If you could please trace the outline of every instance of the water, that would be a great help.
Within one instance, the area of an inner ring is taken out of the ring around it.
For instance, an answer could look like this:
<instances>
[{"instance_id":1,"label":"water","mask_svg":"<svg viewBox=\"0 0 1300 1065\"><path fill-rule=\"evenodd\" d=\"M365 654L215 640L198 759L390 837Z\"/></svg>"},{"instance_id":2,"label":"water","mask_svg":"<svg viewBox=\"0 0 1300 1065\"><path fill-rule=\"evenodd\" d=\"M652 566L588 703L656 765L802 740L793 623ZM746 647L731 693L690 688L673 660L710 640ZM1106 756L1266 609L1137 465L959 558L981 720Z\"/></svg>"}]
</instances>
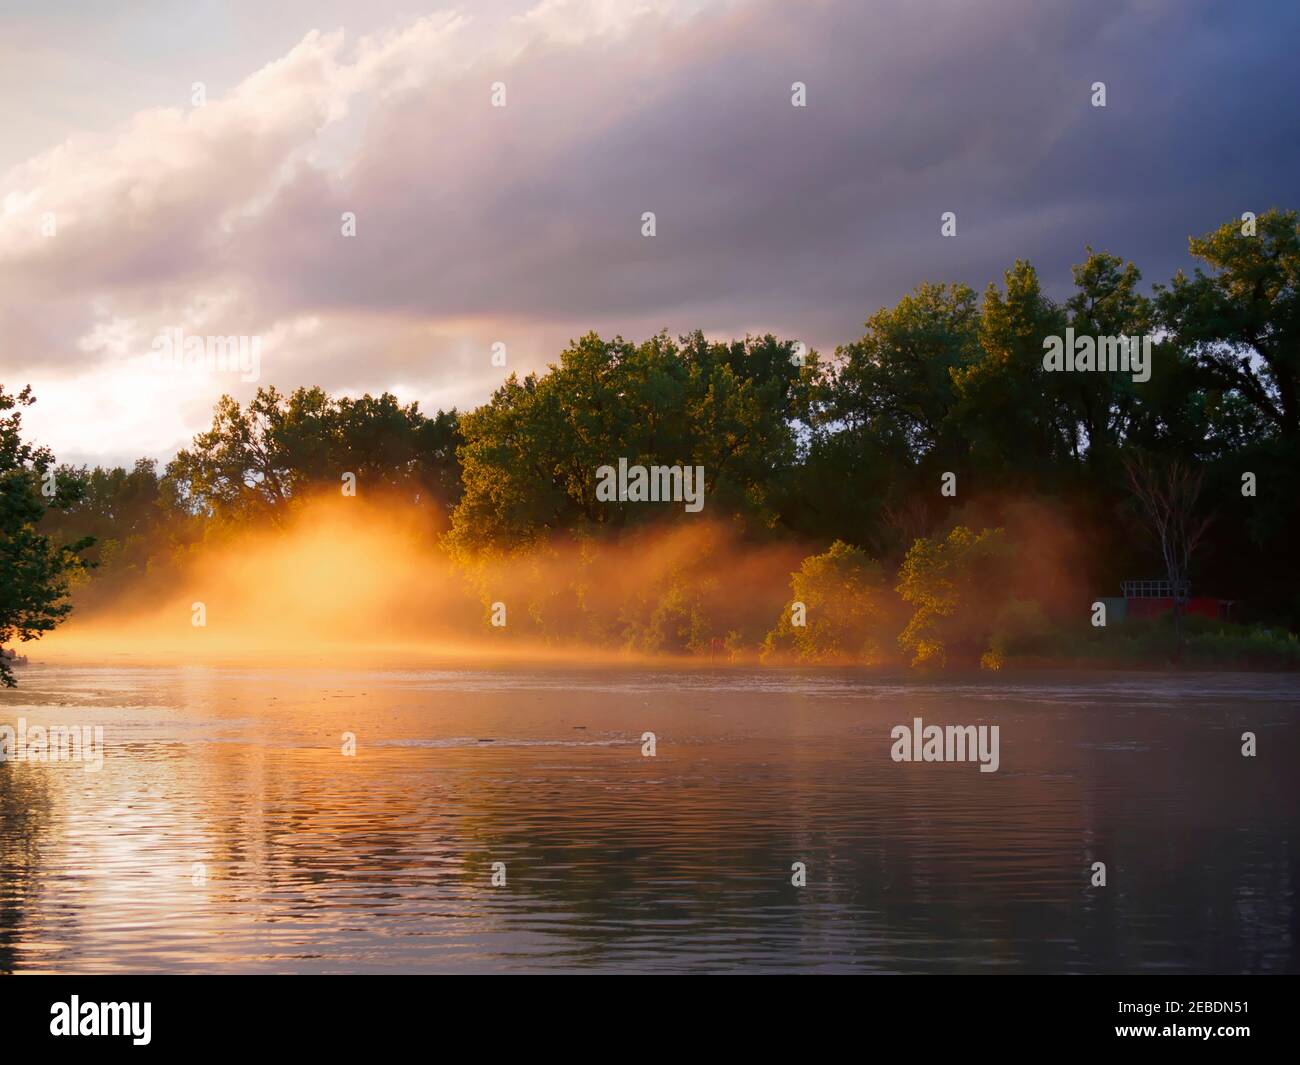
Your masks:
<instances>
[{"instance_id":1,"label":"water","mask_svg":"<svg viewBox=\"0 0 1300 1065\"><path fill-rule=\"evenodd\" d=\"M1300 678L1275 675L1043 674L1032 679L888 680L858 672L345 671L29 667L17 691L0 693L0 723L103 725L106 757L98 773L70 764L0 764L0 972L262 971L267 972L409 971L1296 971L1300 834ZM893 763L889 729L918 715L928 724L998 724L1001 769L981 774L975 764ZM1258 757L1241 757L1244 730L1258 735ZM1106 862L1107 886L1090 886L1092 862ZM792 862L806 863L807 886L792 886ZM657 734L657 756L641 755L645 731ZM505 863L505 886L491 885L494 862ZM344 732L356 734L356 756L342 754Z\"/></svg>"}]
</instances>

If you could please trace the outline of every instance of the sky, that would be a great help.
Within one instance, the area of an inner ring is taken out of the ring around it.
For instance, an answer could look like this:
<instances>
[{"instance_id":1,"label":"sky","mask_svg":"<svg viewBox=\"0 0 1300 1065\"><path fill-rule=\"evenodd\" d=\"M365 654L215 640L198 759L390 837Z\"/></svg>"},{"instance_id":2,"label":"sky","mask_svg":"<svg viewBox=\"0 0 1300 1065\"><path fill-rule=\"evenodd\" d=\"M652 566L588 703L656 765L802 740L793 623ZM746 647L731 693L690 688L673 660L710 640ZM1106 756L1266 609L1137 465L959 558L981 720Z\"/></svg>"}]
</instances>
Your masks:
<instances>
[{"instance_id":1,"label":"sky","mask_svg":"<svg viewBox=\"0 0 1300 1065\"><path fill-rule=\"evenodd\" d=\"M0 384L38 394L23 423L64 462L110 464L169 457L210 424L213 402L224 392L246 401L259 386L319 385L334 393L391 392L426 409L477 406L509 373L544 368L570 340L592 330L637 341L661 329L721 338L771 332L828 353L861 335L864 319L923 281L964 281L981 290L1020 257L1036 265L1049 293L1063 299L1087 245L1134 260L1149 284L1190 266L1186 241L1248 211L1300 207L1300 3L1253 0L521 0L428 7L385 0L0 3ZM155 341L179 335L258 338L258 374L159 367ZM941 235L941 215L955 212L957 235ZM1093 106L1094 82L1105 83L1106 106ZM805 85L805 107L792 106L794 82Z\"/></svg>"}]
</instances>

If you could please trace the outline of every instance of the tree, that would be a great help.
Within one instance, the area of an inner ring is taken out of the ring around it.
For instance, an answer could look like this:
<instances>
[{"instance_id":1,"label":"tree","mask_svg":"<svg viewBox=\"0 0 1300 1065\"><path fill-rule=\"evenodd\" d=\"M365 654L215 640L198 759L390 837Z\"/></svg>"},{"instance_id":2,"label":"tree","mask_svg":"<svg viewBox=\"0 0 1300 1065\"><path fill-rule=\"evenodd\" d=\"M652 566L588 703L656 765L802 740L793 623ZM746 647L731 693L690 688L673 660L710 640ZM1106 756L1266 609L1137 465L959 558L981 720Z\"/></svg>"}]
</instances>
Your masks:
<instances>
[{"instance_id":1,"label":"tree","mask_svg":"<svg viewBox=\"0 0 1300 1065\"><path fill-rule=\"evenodd\" d=\"M958 398L952 376L978 357L979 313L975 293L968 286L923 283L891 307L881 308L868 318L862 338L837 350L834 365L810 378L809 443L799 477L798 512L786 522L808 536L840 538L884 556L903 552L908 544L891 515L918 514L927 530L935 515L933 486L942 471L962 471L967 445L953 416Z\"/></svg>"},{"instance_id":2,"label":"tree","mask_svg":"<svg viewBox=\"0 0 1300 1065\"><path fill-rule=\"evenodd\" d=\"M455 551L472 553L483 548L520 548L558 532L629 527L666 516L665 508L597 500L596 470L626 458L629 465L703 466L707 506L711 514L739 515L758 527L774 524L796 466L797 444L793 423L800 383L816 363L800 368L792 344L768 336L725 344L709 342L698 332L674 340L662 332L640 344L588 334L569 345L545 375L510 376L485 405L462 418L463 497L454 514L449 542Z\"/></svg>"},{"instance_id":3,"label":"tree","mask_svg":"<svg viewBox=\"0 0 1300 1065\"><path fill-rule=\"evenodd\" d=\"M155 459L138 459L130 471L122 467L106 469L61 465L56 469L57 483L67 485L73 497L65 506L48 509L41 522L41 531L68 542L84 536L94 537L95 545L89 557L102 561L103 552L128 541L140 542L151 536L158 525L161 505L160 480Z\"/></svg>"},{"instance_id":4,"label":"tree","mask_svg":"<svg viewBox=\"0 0 1300 1065\"><path fill-rule=\"evenodd\" d=\"M34 447L21 439L21 408L35 402L28 387L13 396L0 387L0 647L16 638L29 642L54 628L72 608L65 599L71 577L84 567L79 554L93 542L87 537L70 544L58 544L36 528L47 508L46 484L56 487L47 505L66 505L75 486L47 480L47 473L53 473L53 457L48 449ZM11 688L16 683L11 669L0 655L0 683Z\"/></svg>"},{"instance_id":5,"label":"tree","mask_svg":"<svg viewBox=\"0 0 1300 1065\"><path fill-rule=\"evenodd\" d=\"M1163 463L1136 453L1127 457L1125 462L1130 490L1139 507L1149 531L1158 543L1174 601L1174 616L1180 657L1183 645L1183 629L1182 618L1188 594L1191 559L1211 522L1212 517L1197 517L1196 512L1202 481L1201 473L1178 459Z\"/></svg>"},{"instance_id":6,"label":"tree","mask_svg":"<svg viewBox=\"0 0 1300 1065\"><path fill-rule=\"evenodd\" d=\"M1085 452L1088 464L1099 477L1113 473L1116 456L1139 405L1139 393L1152 388L1151 382L1135 383L1131 374L1107 372L1052 374L1054 391L1067 414L1072 450L1076 456ZM1152 318L1151 302L1136 290L1142 275L1134 265L1115 256L1088 248L1085 263L1072 267L1076 291L1064 304L1076 336L1107 337L1140 337L1150 334ZM1156 363L1165 363L1163 358L1155 357Z\"/></svg>"},{"instance_id":7,"label":"tree","mask_svg":"<svg viewBox=\"0 0 1300 1065\"><path fill-rule=\"evenodd\" d=\"M282 523L292 501L307 488L339 485L343 474L351 471L362 486L400 492L416 504L434 499L448 508L456 502L461 474L455 452L460 441L458 416L454 410L426 417L415 403L404 406L391 394L334 399L318 388L299 388L286 397L273 388L261 388L245 408L228 395L218 402L211 430L197 435L191 447L180 451L167 468L166 477L192 509L220 517L239 519L262 515Z\"/></svg>"},{"instance_id":8,"label":"tree","mask_svg":"<svg viewBox=\"0 0 1300 1065\"><path fill-rule=\"evenodd\" d=\"M978 533L960 524L944 540L918 539L909 551L900 570L897 590L904 601L914 607L914 614L899 637L900 647L913 653L912 665L945 665L950 652L957 651L971 658L988 648L1002 606L1010 600L1009 578L1010 549L1002 529L982 529Z\"/></svg>"},{"instance_id":9,"label":"tree","mask_svg":"<svg viewBox=\"0 0 1300 1065\"><path fill-rule=\"evenodd\" d=\"M296 488L306 482L323 477L331 429L328 424L329 397L319 388L299 389L287 398L272 388L260 388L245 410L231 396L222 396L217 405L211 429L195 436L191 447L180 451L167 468L166 477L180 487L182 495L195 509L213 516L239 518L269 514L274 518L282 515Z\"/></svg>"},{"instance_id":10,"label":"tree","mask_svg":"<svg viewBox=\"0 0 1300 1065\"><path fill-rule=\"evenodd\" d=\"M791 578L791 601L783 611L777 625L767 636L764 646L765 656L783 645L790 645L799 659L812 662L852 660L868 664L874 662L880 655L887 612L885 607L880 567L859 549L837 540L825 553L806 558ZM794 624L793 613L797 604L802 604L802 624Z\"/></svg>"},{"instance_id":11,"label":"tree","mask_svg":"<svg viewBox=\"0 0 1300 1065\"><path fill-rule=\"evenodd\" d=\"M979 470L982 483L1021 490L1041 490L1050 481L1050 472L1069 461L1069 430L1062 419L1050 377L1043 367L1043 338L1062 331L1063 319L1060 309L1042 294L1036 270L1023 260L1004 273L1005 293L994 284L988 286L980 312L977 356L966 366L954 368L952 374L957 403L953 418L972 468Z\"/></svg>"},{"instance_id":12,"label":"tree","mask_svg":"<svg viewBox=\"0 0 1300 1065\"><path fill-rule=\"evenodd\" d=\"M978 358L979 315L974 293L968 286L925 283L903 297L895 307L880 309L866 321L866 335L837 352L842 362L835 381L835 395L830 418L850 428L864 423L873 425L878 433L898 433L903 452L921 456L936 452L952 453L957 442L951 415L957 400L952 375Z\"/></svg>"},{"instance_id":13,"label":"tree","mask_svg":"<svg viewBox=\"0 0 1300 1065\"><path fill-rule=\"evenodd\" d=\"M1158 303L1163 324L1194 356L1202 373L1218 386L1240 392L1263 417L1271 430L1293 441L1300 436L1300 230L1296 212L1271 210L1257 218L1253 235L1241 222L1228 222L1206 236L1189 240L1192 255L1210 265L1214 272L1208 275L1198 267L1190 279L1180 271L1169 289L1159 287Z\"/></svg>"}]
</instances>

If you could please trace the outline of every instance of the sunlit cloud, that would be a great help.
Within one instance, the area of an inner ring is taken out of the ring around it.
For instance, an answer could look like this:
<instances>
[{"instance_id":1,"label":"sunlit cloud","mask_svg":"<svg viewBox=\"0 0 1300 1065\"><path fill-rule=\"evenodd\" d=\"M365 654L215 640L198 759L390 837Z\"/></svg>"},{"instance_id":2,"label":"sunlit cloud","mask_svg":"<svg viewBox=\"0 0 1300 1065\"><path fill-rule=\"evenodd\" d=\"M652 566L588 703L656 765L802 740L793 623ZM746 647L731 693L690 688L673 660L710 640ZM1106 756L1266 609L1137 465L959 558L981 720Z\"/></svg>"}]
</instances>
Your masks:
<instances>
[{"instance_id":1,"label":"sunlit cloud","mask_svg":"<svg viewBox=\"0 0 1300 1065\"><path fill-rule=\"evenodd\" d=\"M1300 148L1261 122L1268 98L1294 98L1298 77L1285 57L1283 26L1266 39L1207 3L1144 2L1059 7L824 3L547 0L451 8L354 30L302 19L302 33L278 58L254 60L224 89L214 81L201 107L189 102L190 82L108 128L88 98L84 129L71 114L65 138L0 174L0 377L39 388L30 424L63 455L167 454L208 421L211 404L224 390L246 399L259 384L376 391L400 385L433 407L481 403L503 376L488 360L493 342L509 346L508 372L544 366L569 339L592 329L633 337L699 328L716 337L769 329L824 350L855 337L865 316L925 278L985 283L1019 255L1029 255L1050 285L1063 286L1088 241L1137 260L1152 279L1185 261L1185 237L1241 210L1284 202L1300 168ZM263 338L260 381L151 381L142 367L154 337L165 329ZM1205 148L1228 131L1253 143L1250 173ZM1086 86L1104 72L1114 99L1100 119L1087 105ZM73 416L90 392L117 397L93 423ZM959 213L961 238L939 240L939 214ZM1224 56L1253 55L1249 87ZM792 82L808 84L809 106L790 107ZM641 237L641 212L656 212L658 235ZM490 105L494 84L505 86L506 107ZM343 216L355 217L356 237L342 236Z\"/></svg>"}]
</instances>

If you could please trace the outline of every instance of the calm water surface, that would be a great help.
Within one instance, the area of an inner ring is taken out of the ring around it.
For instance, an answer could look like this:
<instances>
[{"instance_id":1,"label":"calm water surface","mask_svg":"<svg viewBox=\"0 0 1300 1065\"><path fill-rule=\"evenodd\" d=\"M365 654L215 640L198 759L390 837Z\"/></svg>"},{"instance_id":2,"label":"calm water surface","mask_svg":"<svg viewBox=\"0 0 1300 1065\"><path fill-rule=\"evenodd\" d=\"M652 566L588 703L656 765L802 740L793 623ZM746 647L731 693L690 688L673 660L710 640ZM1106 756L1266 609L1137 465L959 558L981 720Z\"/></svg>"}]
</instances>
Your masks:
<instances>
[{"instance_id":1,"label":"calm water surface","mask_svg":"<svg viewBox=\"0 0 1300 1065\"><path fill-rule=\"evenodd\" d=\"M1300 680L1292 676L1103 674L932 682L847 672L339 671L29 667L17 691L0 693L0 724L103 725L106 757L98 773L74 764L0 764L0 971L986 971L1297 971L1300 874ZM998 724L1002 768L986 775L973 764L894 764L889 729L919 716L928 724ZM1108 886L1090 887L1092 862L1107 863ZM1257 733L1258 757L1240 756L1244 730ZM807 887L791 886L794 861L807 863ZM643 732L657 734L657 757L642 757ZM493 862L506 863L506 886L491 886ZM344 732L356 734L356 756L341 753Z\"/></svg>"}]
</instances>

